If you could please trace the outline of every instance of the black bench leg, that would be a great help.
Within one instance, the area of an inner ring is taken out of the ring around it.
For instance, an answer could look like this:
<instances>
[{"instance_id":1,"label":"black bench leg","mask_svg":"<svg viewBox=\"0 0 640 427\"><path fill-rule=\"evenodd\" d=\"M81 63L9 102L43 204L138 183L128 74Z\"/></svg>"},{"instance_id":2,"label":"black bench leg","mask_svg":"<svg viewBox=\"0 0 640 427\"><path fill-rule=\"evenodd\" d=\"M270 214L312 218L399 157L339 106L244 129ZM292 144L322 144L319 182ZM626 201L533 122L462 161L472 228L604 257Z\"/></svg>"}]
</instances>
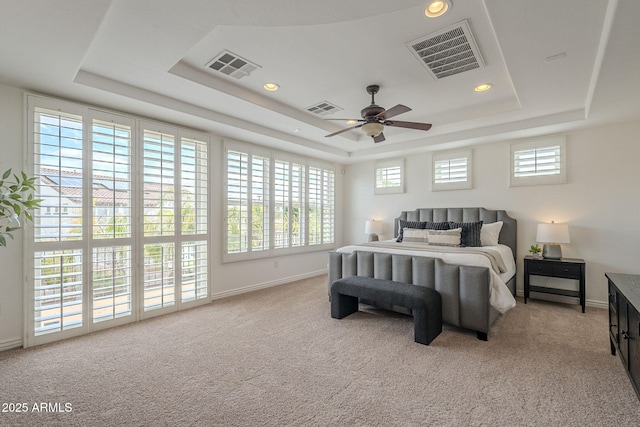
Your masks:
<instances>
[{"instance_id":1,"label":"black bench leg","mask_svg":"<svg viewBox=\"0 0 640 427\"><path fill-rule=\"evenodd\" d=\"M477 339L480 340L484 341L488 341L488 334L484 332L481 332L477 331Z\"/></svg>"},{"instance_id":2,"label":"black bench leg","mask_svg":"<svg viewBox=\"0 0 640 427\"><path fill-rule=\"evenodd\" d=\"M414 309L412 313L414 320L414 341L421 344L428 345L442 332L442 323L439 310Z\"/></svg>"},{"instance_id":3,"label":"black bench leg","mask_svg":"<svg viewBox=\"0 0 640 427\"><path fill-rule=\"evenodd\" d=\"M334 294L331 299L331 318L341 319L345 317L358 311L359 305L358 298L346 295L338 294Z\"/></svg>"}]
</instances>

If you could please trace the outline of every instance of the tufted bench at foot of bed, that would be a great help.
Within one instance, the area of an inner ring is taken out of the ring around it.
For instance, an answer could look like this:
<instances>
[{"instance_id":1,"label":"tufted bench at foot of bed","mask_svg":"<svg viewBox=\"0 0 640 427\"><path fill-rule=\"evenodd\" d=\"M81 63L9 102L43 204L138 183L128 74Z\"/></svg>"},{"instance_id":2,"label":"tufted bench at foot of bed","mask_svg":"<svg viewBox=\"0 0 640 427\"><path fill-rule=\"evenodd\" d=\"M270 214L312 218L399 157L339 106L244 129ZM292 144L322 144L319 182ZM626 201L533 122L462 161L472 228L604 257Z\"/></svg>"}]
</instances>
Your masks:
<instances>
[{"instance_id":1,"label":"tufted bench at foot of bed","mask_svg":"<svg viewBox=\"0 0 640 427\"><path fill-rule=\"evenodd\" d=\"M440 334L442 330L441 295L435 290L427 287L393 281L360 276L353 276L337 280L331 284L331 318L341 319L358 311L359 303L359 298L401 306L411 309L414 320L414 338L415 342L427 345Z\"/></svg>"}]
</instances>

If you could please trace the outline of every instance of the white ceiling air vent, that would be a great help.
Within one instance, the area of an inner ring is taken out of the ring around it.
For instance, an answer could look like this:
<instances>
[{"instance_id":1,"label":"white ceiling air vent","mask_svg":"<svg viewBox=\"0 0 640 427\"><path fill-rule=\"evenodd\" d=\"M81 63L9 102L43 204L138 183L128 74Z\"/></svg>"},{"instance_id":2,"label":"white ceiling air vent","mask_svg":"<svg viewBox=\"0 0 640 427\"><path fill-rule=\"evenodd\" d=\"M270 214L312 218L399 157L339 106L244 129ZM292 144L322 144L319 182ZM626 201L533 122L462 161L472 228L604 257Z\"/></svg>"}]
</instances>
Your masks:
<instances>
[{"instance_id":1,"label":"white ceiling air vent","mask_svg":"<svg viewBox=\"0 0 640 427\"><path fill-rule=\"evenodd\" d=\"M258 68L260 68L260 66L245 59L231 52L225 50L219 54L206 65L208 68L226 75L239 79L247 76Z\"/></svg>"},{"instance_id":2,"label":"white ceiling air vent","mask_svg":"<svg viewBox=\"0 0 640 427\"><path fill-rule=\"evenodd\" d=\"M484 62L467 21L465 20L443 30L427 35L406 45L416 57L435 79L439 79L478 68L484 68Z\"/></svg>"},{"instance_id":3,"label":"white ceiling air vent","mask_svg":"<svg viewBox=\"0 0 640 427\"><path fill-rule=\"evenodd\" d=\"M339 107L326 101L323 101L306 108L306 110L317 115L323 116L331 114L338 111L343 109Z\"/></svg>"}]
</instances>

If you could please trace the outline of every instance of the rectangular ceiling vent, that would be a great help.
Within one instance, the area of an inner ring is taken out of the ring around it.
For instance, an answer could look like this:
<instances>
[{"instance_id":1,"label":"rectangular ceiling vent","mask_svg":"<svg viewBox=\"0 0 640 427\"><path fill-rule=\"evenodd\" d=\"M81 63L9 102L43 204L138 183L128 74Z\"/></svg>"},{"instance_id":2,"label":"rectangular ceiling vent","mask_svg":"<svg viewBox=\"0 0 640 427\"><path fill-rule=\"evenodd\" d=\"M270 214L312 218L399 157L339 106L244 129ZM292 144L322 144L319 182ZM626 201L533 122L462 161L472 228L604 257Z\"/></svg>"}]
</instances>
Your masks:
<instances>
[{"instance_id":1,"label":"rectangular ceiling vent","mask_svg":"<svg viewBox=\"0 0 640 427\"><path fill-rule=\"evenodd\" d=\"M440 31L410 42L406 44L414 55L436 80L478 68L484 68L485 65L473 35L467 21L465 20L459 23Z\"/></svg>"},{"instance_id":2,"label":"rectangular ceiling vent","mask_svg":"<svg viewBox=\"0 0 640 427\"><path fill-rule=\"evenodd\" d=\"M306 108L307 111L313 113L317 115L322 116L328 115L343 109L339 107L326 101L323 101Z\"/></svg>"},{"instance_id":3,"label":"rectangular ceiling vent","mask_svg":"<svg viewBox=\"0 0 640 427\"><path fill-rule=\"evenodd\" d=\"M261 67L260 66L245 59L231 52L225 50L219 54L206 65L209 68L217 72L239 79L247 76L252 72Z\"/></svg>"}]
</instances>

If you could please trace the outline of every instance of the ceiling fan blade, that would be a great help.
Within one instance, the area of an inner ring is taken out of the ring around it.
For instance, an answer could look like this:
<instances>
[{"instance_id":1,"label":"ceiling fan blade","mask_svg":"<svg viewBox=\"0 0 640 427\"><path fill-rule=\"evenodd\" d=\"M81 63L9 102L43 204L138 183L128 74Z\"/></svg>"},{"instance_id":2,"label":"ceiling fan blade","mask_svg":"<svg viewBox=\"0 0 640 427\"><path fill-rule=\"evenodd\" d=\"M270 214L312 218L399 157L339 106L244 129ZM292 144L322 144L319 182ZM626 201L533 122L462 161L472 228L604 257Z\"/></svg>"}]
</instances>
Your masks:
<instances>
[{"instance_id":1,"label":"ceiling fan blade","mask_svg":"<svg viewBox=\"0 0 640 427\"><path fill-rule=\"evenodd\" d=\"M363 119L356 119L338 118L328 118L330 119L325 119L323 120L330 121L345 121L361 122L365 122L365 120Z\"/></svg>"},{"instance_id":2,"label":"ceiling fan blade","mask_svg":"<svg viewBox=\"0 0 640 427\"><path fill-rule=\"evenodd\" d=\"M430 129L433 125L426 123L420 123L414 122L398 121L388 120L383 123L386 126L390 126L406 128L426 131Z\"/></svg>"},{"instance_id":3,"label":"ceiling fan blade","mask_svg":"<svg viewBox=\"0 0 640 427\"><path fill-rule=\"evenodd\" d=\"M401 104L399 104L375 116L375 118L380 119L387 119L398 115L412 110L408 107Z\"/></svg>"},{"instance_id":4,"label":"ceiling fan blade","mask_svg":"<svg viewBox=\"0 0 640 427\"><path fill-rule=\"evenodd\" d=\"M347 131L361 127L364 124L360 124L347 128L341 130L327 135L324 136L326 137L331 137L342 133Z\"/></svg>"},{"instance_id":5,"label":"ceiling fan blade","mask_svg":"<svg viewBox=\"0 0 640 427\"><path fill-rule=\"evenodd\" d=\"M377 143L384 141L385 141L385 137L383 133L381 133L377 136L373 137L374 142Z\"/></svg>"}]
</instances>

